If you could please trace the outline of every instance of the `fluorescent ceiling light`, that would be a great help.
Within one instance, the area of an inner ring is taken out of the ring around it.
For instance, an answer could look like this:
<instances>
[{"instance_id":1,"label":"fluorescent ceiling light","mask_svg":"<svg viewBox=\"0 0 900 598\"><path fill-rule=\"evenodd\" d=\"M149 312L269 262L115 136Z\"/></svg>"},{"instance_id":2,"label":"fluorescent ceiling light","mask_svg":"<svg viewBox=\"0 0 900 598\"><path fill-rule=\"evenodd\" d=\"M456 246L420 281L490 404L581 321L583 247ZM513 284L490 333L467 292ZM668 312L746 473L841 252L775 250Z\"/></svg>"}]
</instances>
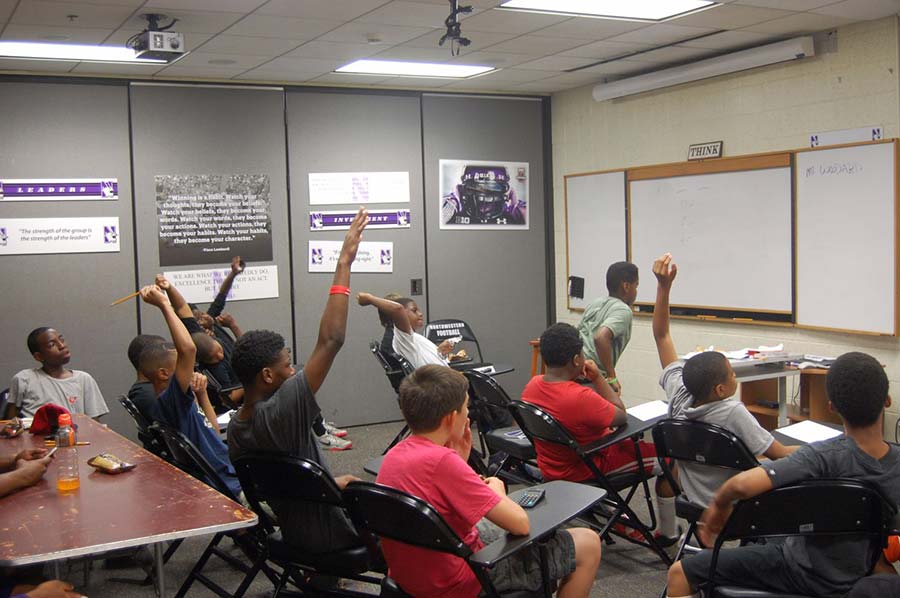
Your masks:
<instances>
[{"instance_id":1,"label":"fluorescent ceiling light","mask_svg":"<svg viewBox=\"0 0 900 598\"><path fill-rule=\"evenodd\" d=\"M375 60L359 60L339 68L334 72L343 73L389 75L442 78L467 78L494 70L496 67L469 65Z\"/></svg>"},{"instance_id":2,"label":"fluorescent ceiling light","mask_svg":"<svg viewBox=\"0 0 900 598\"><path fill-rule=\"evenodd\" d=\"M501 4L500 8L600 18L609 18L657 21L715 6L715 2L704 0L507 0Z\"/></svg>"},{"instance_id":3,"label":"fluorescent ceiling light","mask_svg":"<svg viewBox=\"0 0 900 598\"><path fill-rule=\"evenodd\" d=\"M0 58L11 58L41 60L53 60L99 62L141 63L168 64L165 60L158 59L136 58L134 50L126 47L47 43L0 41Z\"/></svg>"}]
</instances>

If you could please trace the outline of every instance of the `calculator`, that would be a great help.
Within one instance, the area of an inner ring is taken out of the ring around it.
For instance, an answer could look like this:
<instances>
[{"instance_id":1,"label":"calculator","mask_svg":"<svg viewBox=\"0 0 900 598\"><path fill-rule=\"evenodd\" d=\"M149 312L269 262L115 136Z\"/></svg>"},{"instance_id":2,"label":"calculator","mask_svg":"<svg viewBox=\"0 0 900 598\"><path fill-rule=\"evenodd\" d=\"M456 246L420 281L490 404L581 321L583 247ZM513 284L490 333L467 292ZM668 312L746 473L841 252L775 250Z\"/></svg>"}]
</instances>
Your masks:
<instances>
[{"instance_id":1,"label":"calculator","mask_svg":"<svg viewBox=\"0 0 900 598\"><path fill-rule=\"evenodd\" d=\"M519 504L524 508L532 508L543 498L545 493L544 489L534 488L525 491L518 501Z\"/></svg>"}]
</instances>

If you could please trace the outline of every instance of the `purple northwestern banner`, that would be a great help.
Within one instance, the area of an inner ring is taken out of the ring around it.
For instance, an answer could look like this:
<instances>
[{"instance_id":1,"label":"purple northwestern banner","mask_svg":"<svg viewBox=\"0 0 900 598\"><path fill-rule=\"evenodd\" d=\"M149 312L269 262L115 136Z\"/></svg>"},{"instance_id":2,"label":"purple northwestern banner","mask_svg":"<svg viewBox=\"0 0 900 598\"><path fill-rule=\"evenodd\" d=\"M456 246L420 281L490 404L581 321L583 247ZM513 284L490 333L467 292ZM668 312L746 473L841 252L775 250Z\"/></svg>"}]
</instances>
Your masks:
<instances>
[{"instance_id":1,"label":"purple northwestern banner","mask_svg":"<svg viewBox=\"0 0 900 598\"><path fill-rule=\"evenodd\" d=\"M335 230L344 230L349 229L350 224L356 215L356 211L320 211L309 213L310 231ZM410 210L406 209L398 210L369 210L369 223L366 228L410 228Z\"/></svg>"},{"instance_id":2,"label":"purple northwestern banner","mask_svg":"<svg viewBox=\"0 0 900 598\"><path fill-rule=\"evenodd\" d=\"M50 201L67 200L71 201L84 200L118 200L118 184L117 179L88 179L72 178L70 179L8 179L0 180L0 201Z\"/></svg>"}]
</instances>

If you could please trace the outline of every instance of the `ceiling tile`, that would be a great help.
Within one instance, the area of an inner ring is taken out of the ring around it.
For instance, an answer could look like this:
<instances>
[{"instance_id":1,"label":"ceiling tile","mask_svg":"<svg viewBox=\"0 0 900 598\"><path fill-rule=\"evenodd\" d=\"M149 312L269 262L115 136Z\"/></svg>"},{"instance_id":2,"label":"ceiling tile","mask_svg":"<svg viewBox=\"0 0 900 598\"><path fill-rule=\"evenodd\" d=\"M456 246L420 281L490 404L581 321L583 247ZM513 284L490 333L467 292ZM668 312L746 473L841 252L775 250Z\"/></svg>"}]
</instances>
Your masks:
<instances>
[{"instance_id":1,"label":"ceiling tile","mask_svg":"<svg viewBox=\"0 0 900 598\"><path fill-rule=\"evenodd\" d=\"M593 58L583 58L559 55L545 57L534 61L523 63L517 66L526 69L530 69L546 71L562 71L587 65L595 61Z\"/></svg>"},{"instance_id":2,"label":"ceiling tile","mask_svg":"<svg viewBox=\"0 0 900 598\"><path fill-rule=\"evenodd\" d=\"M499 5L502 0L466 0L462 3L465 5L470 5L476 8L493 8ZM439 4L447 7L447 0L416 0L423 3L434 4Z\"/></svg>"},{"instance_id":3,"label":"ceiling tile","mask_svg":"<svg viewBox=\"0 0 900 598\"><path fill-rule=\"evenodd\" d=\"M316 77L311 81L315 83L323 83L341 85L372 85L390 81L393 77L385 77L382 75L365 75L355 74L333 73L329 73Z\"/></svg>"},{"instance_id":4,"label":"ceiling tile","mask_svg":"<svg viewBox=\"0 0 900 598\"><path fill-rule=\"evenodd\" d=\"M546 27L537 31L538 35L561 37L566 37L589 40L600 40L643 28L648 26L647 22L628 21L607 19L585 18L571 18L563 22Z\"/></svg>"},{"instance_id":5,"label":"ceiling tile","mask_svg":"<svg viewBox=\"0 0 900 598\"><path fill-rule=\"evenodd\" d=\"M598 75L598 80L604 77L615 76L629 75L650 70L648 64L635 62L623 59L610 62L576 71L577 73L588 74L588 73Z\"/></svg>"},{"instance_id":6,"label":"ceiling tile","mask_svg":"<svg viewBox=\"0 0 900 598\"><path fill-rule=\"evenodd\" d=\"M199 66L181 66L179 62L161 70L156 76L161 77L197 78L214 79L229 79L244 72L247 69L239 67L235 68L229 67Z\"/></svg>"},{"instance_id":7,"label":"ceiling tile","mask_svg":"<svg viewBox=\"0 0 900 598\"><path fill-rule=\"evenodd\" d=\"M763 33L774 35L789 35L816 32L852 23L852 20L836 16L816 14L807 12L770 21L746 28L747 31Z\"/></svg>"},{"instance_id":8,"label":"ceiling tile","mask_svg":"<svg viewBox=\"0 0 900 598\"><path fill-rule=\"evenodd\" d=\"M258 68L240 74L234 77L235 80L249 80L262 82L279 83L289 82L294 83L300 83L312 80L321 75L321 72L287 72L283 70L277 70Z\"/></svg>"},{"instance_id":9,"label":"ceiling tile","mask_svg":"<svg viewBox=\"0 0 900 598\"><path fill-rule=\"evenodd\" d=\"M44 0L21 0L11 18L9 22L25 25L46 25L76 28L105 28L114 29L119 27L134 11L133 7L125 6L97 5L81 3L55 2ZM77 15L76 19L69 19L67 15Z\"/></svg>"},{"instance_id":10,"label":"ceiling tile","mask_svg":"<svg viewBox=\"0 0 900 598\"><path fill-rule=\"evenodd\" d=\"M813 13L832 15L857 20L873 20L897 14L900 10L900 0L847 0L815 9Z\"/></svg>"},{"instance_id":11,"label":"ceiling tile","mask_svg":"<svg viewBox=\"0 0 900 598\"><path fill-rule=\"evenodd\" d=\"M288 39L230 35L222 34L212 38L196 49L205 53L232 54L251 56L262 56L275 57L298 47L298 41Z\"/></svg>"},{"instance_id":12,"label":"ceiling tile","mask_svg":"<svg viewBox=\"0 0 900 598\"><path fill-rule=\"evenodd\" d=\"M478 31L522 34L531 32L571 19L571 17L565 16L530 13L495 9L482 12L465 19L462 29L463 33Z\"/></svg>"},{"instance_id":13,"label":"ceiling tile","mask_svg":"<svg viewBox=\"0 0 900 598\"><path fill-rule=\"evenodd\" d=\"M490 80L497 83L508 84L514 84L533 81L545 78L553 74L543 70L538 70L514 68L504 68L469 79L468 81Z\"/></svg>"},{"instance_id":14,"label":"ceiling tile","mask_svg":"<svg viewBox=\"0 0 900 598\"><path fill-rule=\"evenodd\" d=\"M395 60L420 62L439 63L446 62L454 58L446 47L442 48L426 48L403 46L395 46L370 57L376 60Z\"/></svg>"},{"instance_id":15,"label":"ceiling tile","mask_svg":"<svg viewBox=\"0 0 900 598\"><path fill-rule=\"evenodd\" d=\"M241 18L241 14L224 12L205 12L167 9L166 14L170 17L175 17L179 19L174 29L181 33L195 33L218 34ZM122 29L142 30L146 27L147 21L136 14L124 25Z\"/></svg>"},{"instance_id":16,"label":"ceiling tile","mask_svg":"<svg viewBox=\"0 0 900 598\"><path fill-rule=\"evenodd\" d=\"M321 37L321 41L327 41L351 43L366 43L372 39L387 45L397 45L431 32L431 28L419 27L407 27L377 24L368 24L353 21L331 31Z\"/></svg>"},{"instance_id":17,"label":"ceiling tile","mask_svg":"<svg viewBox=\"0 0 900 598\"><path fill-rule=\"evenodd\" d=\"M419 27L437 27L445 30L444 22L450 12L447 3L444 6L417 2L399 1L394 1L361 16L356 19L357 22L379 24L384 24ZM472 16L463 16L461 20L464 24L467 18L472 18Z\"/></svg>"},{"instance_id":18,"label":"ceiling tile","mask_svg":"<svg viewBox=\"0 0 900 598\"><path fill-rule=\"evenodd\" d=\"M254 68L270 60L268 57L244 55L211 53L196 51L188 54L178 61L179 66L197 67L232 68L240 68L243 70Z\"/></svg>"},{"instance_id":19,"label":"ceiling tile","mask_svg":"<svg viewBox=\"0 0 900 598\"><path fill-rule=\"evenodd\" d=\"M727 31L685 43L680 45L685 47L704 48L714 50L723 50L761 44L766 41L771 39L771 35L765 34L734 30L736 31Z\"/></svg>"},{"instance_id":20,"label":"ceiling tile","mask_svg":"<svg viewBox=\"0 0 900 598\"><path fill-rule=\"evenodd\" d=\"M164 68L164 65L124 64L96 63L80 62L72 72L82 74L112 75L133 76L150 77Z\"/></svg>"},{"instance_id":21,"label":"ceiling tile","mask_svg":"<svg viewBox=\"0 0 900 598\"><path fill-rule=\"evenodd\" d=\"M504 41L514 38L517 34L503 33L471 32L463 32L463 35L471 41L470 45L460 48L460 54L464 54L474 52ZM404 46L429 48L442 47L448 51L448 46L446 42L443 47L438 45L441 38L446 32L442 29L438 29L416 38L405 43Z\"/></svg>"},{"instance_id":22,"label":"ceiling tile","mask_svg":"<svg viewBox=\"0 0 900 598\"><path fill-rule=\"evenodd\" d=\"M409 77L401 77L397 76L380 84L393 87L414 88L438 88L443 87L455 81L455 79L439 78Z\"/></svg>"},{"instance_id":23,"label":"ceiling tile","mask_svg":"<svg viewBox=\"0 0 900 598\"><path fill-rule=\"evenodd\" d=\"M149 0L144 8L149 9L162 9L162 11L170 9L193 11L232 12L247 14L265 3L265 0ZM149 10L145 12L156 12Z\"/></svg>"},{"instance_id":24,"label":"ceiling tile","mask_svg":"<svg viewBox=\"0 0 900 598\"><path fill-rule=\"evenodd\" d=\"M12 14L13 10L17 3L17 0L0 0L0 23L6 22Z\"/></svg>"},{"instance_id":25,"label":"ceiling tile","mask_svg":"<svg viewBox=\"0 0 900 598\"><path fill-rule=\"evenodd\" d=\"M10 59L0 59L0 71L26 71L52 73L64 73L68 72L78 64L77 62L46 61L23 60Z\"/></svg>"},{"instance_id":26,"label":"ceiling tile","mask_svg":"<svg viewBox=\"0 0 900 598\"><path fill-rule=\"evenodd\" d=\"M338 1L332 0L271 0L256 10L256 14L280 16L338 20L349 21L381 6L387 4L389 0L342 0Z\"/></svg>"},{"instance_id":27,"label":"ceiling tile","mask_svg":"<svg viewBox=\"0 0 900 598\"><path fill-rule=\"evenodd\" d=\"M548 94L571 88L576 86L569 83L563 82L552 82L548 79L536 82L521 84L510 90L521 93L540 94Z\"/></svg>"},{"instance_id":28,"label":"ceiling tile","mask_svg":"<svg viewBox=\"0 0 900 598\"><path fill-rule=\"evenodd\" d=\"M780 9L794 11L806 11L821 7L835 2L835 0L736 0L734 4Z\"/></svg>"},{"instance_id":29,"label":"ceiling tile","mask_svg":"<svg viewBox=\"0 0 900 598\"><path fill-rule=\"evenodd\" d=\"M539 58L539 54L524 54L496 52L491 49L471 53L464 56L460 56L451 61L467 64L501 67L510 67Z\"/></svg>"},{"instance_id":30,"label":"ceiling tile","mask_svg":"<svg viewBox=\"0 0 900 598\"><path fill-rule=\"evenodd\" d=\"M643 43L658 45L675 43L716 31L711 28L687 27L662 23L664 24L655 24L639 30L623 34L604 41L630 42Z\"/></svg>"},{"instance_id":31,"label":"ceiling tile","mask_svg":"<svg viewBox=\"0 0 900 598\"><path fill-rule=\"evenodd\" d=\"M675 46L662 48L629 57L629 62L634 62L654 64L665 64L695 60L700 60L703 58L710 57L714 52L706 49Z\"/></svg>"},{"instance_id":32,"label":"ceiling tile","mask_svg":"<svg viewBox=\"0 0 900 598\"><path fill-rule=\"evenodd\" d=\"M668 23L682 26L705 27L716 29L738 29L766 21L792 15L792 12L785 10L730 4L715 7L669 21Z\"/></svg>"},{"instance_id":33,"label":"ceiling tile","mask_svg":"<svg viewBox=\"0 0 900 598\"><path fill-rule=\"evenodd\" d=\"M584 44L585 40L556 37L546 37L535 35L525 35L490 46L489 50L494 51L517 53L534 54L542 56L559 53Z\"/></svg>"},{"instance_id":34,"label":"ceiling tile","mask_svg":"<svg viewBox=\"0 0 900 598\"><path fill-rule=\"evenodd\" d=\"M320 41L316 40L308 42L285 54L285 57L310 58L351 61L369 56L383 50L385 46L369 44L356 44Z\"/></svg>"},{"instance_id":35,"label":"ceiling tile","mask_svg":"<svg viewBox=\"0 0 900 598\"><path fill-rule=\"evenodd\" d=\"M313 39L341 25L341 21L333 20L306 19L287 17L278 17L266 15L249 15L236 23L225 32L230 35L240 35L264 37L271 37L296 40L300 41Z\"/></svg>"},{"instance_id":36,"label":"ceiling tile","mask_svg":"<svg viewBox=\"0 0 900 598\"><path fill-rule=\"evenodd\" d=\"M140 32L136 30L120 29L116 31L105 40L102 45L107 45L120 46L124 45L129 38ZM184 33L185 41L185 48L189 51L199 47L205 42L211 38L212 34L192 33Z\"/></svg>"},{"instance_id":37,"label":"ceiling tile","mask_svg":"<svg viewBox=\"0 0 900 598\"><path fill-rule=\"evenodd\" d=\"M346 63L346 60L336 59L299 58L289 57L280 57L271 60L260 66L268 70L282 70L290 72L306 72L310 73L315 72L320 74L332 71Z\"/></svg>"},{"instance_id":38,"label":"ceiling tile","mask_svg":"<svg viewBox=\"0 0 900 598\"><path fill-rule=\"evenodd\" d=\"M571 49L561 53L562 55L597 59L605 59L630 54L637 51L652 48L652 44L625 43L617 42L599 41Z\"/></svg>"},{"instance_id":39,"label":"ceiling tile","mask_svg":"<svg viewBox=\"0 0 900 598\"><path fill-rule=\"evenodd\" d=\"M4 40L71 43L90 44L98 44L104 41L111 33L111 29L103 29L43 26L23 25L9 23L3 31L2 39Z\"/></svg>"}]
</instances>

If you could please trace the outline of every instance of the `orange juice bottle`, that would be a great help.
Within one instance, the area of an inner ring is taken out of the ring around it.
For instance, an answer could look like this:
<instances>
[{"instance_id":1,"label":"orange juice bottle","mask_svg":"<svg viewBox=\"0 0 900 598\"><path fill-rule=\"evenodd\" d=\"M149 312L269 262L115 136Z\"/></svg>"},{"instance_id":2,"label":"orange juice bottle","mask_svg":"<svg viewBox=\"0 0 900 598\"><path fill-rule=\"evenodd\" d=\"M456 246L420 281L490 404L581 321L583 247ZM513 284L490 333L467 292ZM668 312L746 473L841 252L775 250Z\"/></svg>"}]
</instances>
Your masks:
<instances>
[{"instance_id":1,"label":"orange juice bottle","mask_svg":"<svg viewBox=\"0 0 900 598\"><path fill-rule=\"evenodd\" d=\"M57 450L54 459L57 469L57 488L59 492L66 492L75 490L80 486L78 466L78 459L75 433L71 423L71 414L66 413L59 415L58 422L59 427L56 437Z\"/></svg>"}]
</instances>

